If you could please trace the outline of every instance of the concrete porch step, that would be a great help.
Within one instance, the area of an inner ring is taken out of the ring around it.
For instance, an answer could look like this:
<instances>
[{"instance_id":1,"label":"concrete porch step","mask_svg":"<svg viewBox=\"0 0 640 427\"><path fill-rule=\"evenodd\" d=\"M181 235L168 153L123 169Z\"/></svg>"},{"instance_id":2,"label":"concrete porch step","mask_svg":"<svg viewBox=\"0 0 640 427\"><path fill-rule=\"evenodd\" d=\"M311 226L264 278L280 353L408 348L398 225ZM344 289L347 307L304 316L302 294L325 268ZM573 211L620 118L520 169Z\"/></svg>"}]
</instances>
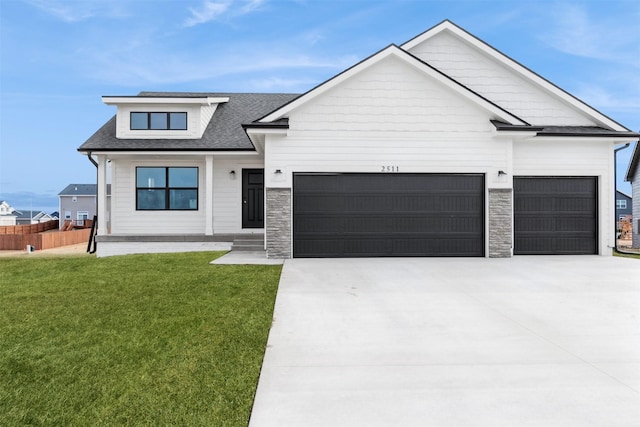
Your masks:
<instances>
[{"instance_id":1,"label":"concrete porch step","mask_svg":"<svg viewBox=\"0 0 640 427\"><path fill-rule=\"evenodd\" d=\"M256 252L264 251L264 236L260 234L255 235L251 235L235 236L232 247L231 251Z\"/></svg>"}]
</instances>

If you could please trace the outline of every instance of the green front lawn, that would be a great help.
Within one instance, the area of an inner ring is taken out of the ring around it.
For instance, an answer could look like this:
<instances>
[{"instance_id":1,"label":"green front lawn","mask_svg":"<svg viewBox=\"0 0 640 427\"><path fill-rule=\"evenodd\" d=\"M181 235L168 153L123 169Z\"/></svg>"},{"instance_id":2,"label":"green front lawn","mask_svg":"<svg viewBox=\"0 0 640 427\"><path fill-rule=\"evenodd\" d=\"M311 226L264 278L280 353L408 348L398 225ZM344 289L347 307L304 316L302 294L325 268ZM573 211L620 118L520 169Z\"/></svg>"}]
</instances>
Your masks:
<instances>
[{"instance_id":1,"label":"green front lawn","mask_svg":"<svg viewBox=\"0 0 640 427\"><path fill-rule=\"evenodd\" d=\"M210 265L209 261L221 254L208 253L135 255L97 259L93 257L0 258L0 421L2 425L168 425L247 426L266 343L281 267Z\"/></svg>"},{"instance_id":2,"label":"green front lawn","mask_svg":"<svg viewBox=\"0 0 640 427\"><path fill-rule=\"evenodd\" d=\"M619 252L614 250L613 253L614 256L629 258L631 258L640 259L640 254L627 253Z\"/></svg>"}]
</instances>

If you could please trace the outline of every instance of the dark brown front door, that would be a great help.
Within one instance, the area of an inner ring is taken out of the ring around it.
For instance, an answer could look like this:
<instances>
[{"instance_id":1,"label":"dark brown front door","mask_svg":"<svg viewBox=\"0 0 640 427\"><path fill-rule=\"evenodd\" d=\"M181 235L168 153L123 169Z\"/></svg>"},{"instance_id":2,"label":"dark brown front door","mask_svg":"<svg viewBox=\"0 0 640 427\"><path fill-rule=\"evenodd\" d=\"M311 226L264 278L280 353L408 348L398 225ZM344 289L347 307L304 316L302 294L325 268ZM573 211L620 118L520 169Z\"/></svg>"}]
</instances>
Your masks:
<instances>
[{"instance_id":1,"label":"dark brown front door","mask_svg":"<svg viewBox=\"0 0 640 427\"><path fill-rule=\"evenodd\" d=\"M243 169L242 178L242 205L242 228L264 228L264 169Z\"/></svg>"}]
</instances>

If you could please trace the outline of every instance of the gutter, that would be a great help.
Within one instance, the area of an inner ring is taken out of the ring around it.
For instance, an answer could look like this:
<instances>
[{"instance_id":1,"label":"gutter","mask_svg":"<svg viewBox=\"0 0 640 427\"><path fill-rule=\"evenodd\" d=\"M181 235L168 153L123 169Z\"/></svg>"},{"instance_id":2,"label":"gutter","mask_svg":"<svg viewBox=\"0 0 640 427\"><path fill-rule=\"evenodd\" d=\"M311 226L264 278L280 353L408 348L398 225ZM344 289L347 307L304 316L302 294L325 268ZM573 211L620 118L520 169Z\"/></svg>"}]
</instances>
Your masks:
<instances>
[{"instance_id":1,"label":"gutter","mask_svg":"<svg viewBox=\"0 0 640 427\"><path fill-rule=\"evenodd\" d=\"M97 216L99 199L98 194L98 169L99 165L92 157L92 152L88 150L87 155L89 160L96 168L96 214L93 219L92 229L87 247L87 252L90 254L95 254L97 247L97 243L95 240L95 236L94 234L96 230L98 217ZM91 246L93 242L93 250Z\"/></svg>"},{"instance_id":2,"label":"gutter","mask_svg":"<svg viewBox=\"0 0 640 427\"><path fill-rule=\"evenodd\" d=\"M618 220L616 212L617 212L617 203L616 199L617 195L617 152L626 149L630 146L630 143L626 143L626 144L618 148L614 149L614 250L618 253L618 245L617 226Z\"/></svg>"}]
</instances>

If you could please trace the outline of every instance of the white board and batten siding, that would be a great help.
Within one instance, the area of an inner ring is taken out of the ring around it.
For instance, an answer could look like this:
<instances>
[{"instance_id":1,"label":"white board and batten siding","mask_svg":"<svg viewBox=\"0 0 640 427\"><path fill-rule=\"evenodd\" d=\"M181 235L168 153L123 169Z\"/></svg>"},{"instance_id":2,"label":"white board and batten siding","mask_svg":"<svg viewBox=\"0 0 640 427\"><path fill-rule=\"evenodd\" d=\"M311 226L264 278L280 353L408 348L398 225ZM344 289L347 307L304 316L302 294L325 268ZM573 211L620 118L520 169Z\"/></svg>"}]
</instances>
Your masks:
<instances>
[{"instance_id":1,"label":"white board and batten siding","mask_svg":"<svg viewBox=\"0 0 640 427\"><path fill-rule=\"evenodd\" d=\"M266 141L266 187L291 187L291 172L333 172L484 173L497 178L497 170L508 169L510 156L510 141L494 138L495 131L489 120L493 117L485 110L406 63L394 57L389 57L320 95L291 113L289 119L290 126L287 136L268 135ZM492 178L487 184L491 186L504 186ZM285 172L281 178L272 173L276 168Z\"/></svg>"}]
</instances>

